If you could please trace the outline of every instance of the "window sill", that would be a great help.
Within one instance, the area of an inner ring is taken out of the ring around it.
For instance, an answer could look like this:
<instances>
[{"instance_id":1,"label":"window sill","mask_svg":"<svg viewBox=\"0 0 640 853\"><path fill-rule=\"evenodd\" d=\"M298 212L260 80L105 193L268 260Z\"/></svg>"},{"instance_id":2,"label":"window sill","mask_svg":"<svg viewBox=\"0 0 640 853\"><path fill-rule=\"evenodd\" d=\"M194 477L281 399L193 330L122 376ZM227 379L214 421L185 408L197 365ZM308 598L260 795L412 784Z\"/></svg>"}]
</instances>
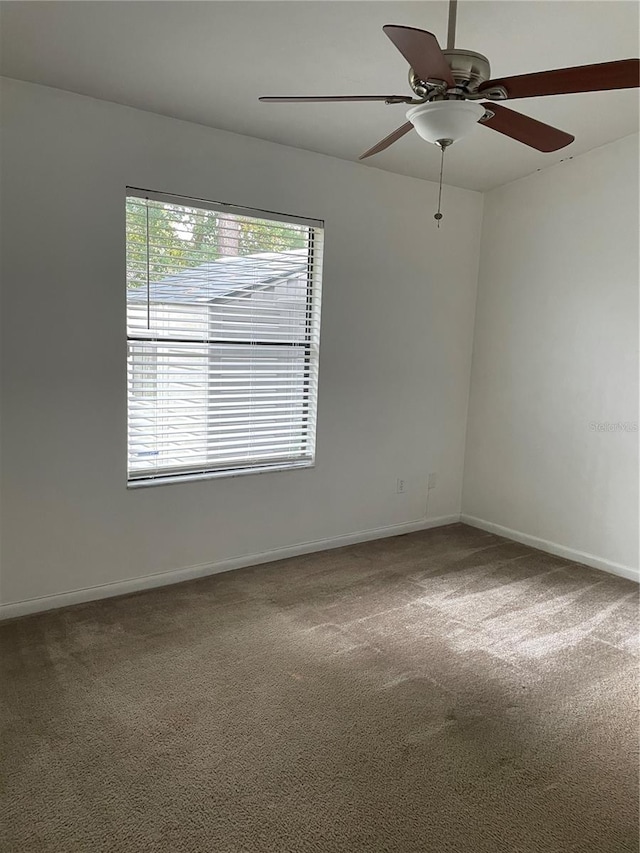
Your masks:
<instances>
[{"instance_id":1,"label":"window sill","mask_svg":"<svg viewBox=\"0 0 640 853\"><path fill-rule=\"evenodd\" d=\"M249 475L310 469L315 467L315 459L293 463L286 463L241 469L203 472L152 477L129 480L127 484L127 489L134 490L158 486L187 483L205 480L233 478Z\"/></svg>"}]
</instances>

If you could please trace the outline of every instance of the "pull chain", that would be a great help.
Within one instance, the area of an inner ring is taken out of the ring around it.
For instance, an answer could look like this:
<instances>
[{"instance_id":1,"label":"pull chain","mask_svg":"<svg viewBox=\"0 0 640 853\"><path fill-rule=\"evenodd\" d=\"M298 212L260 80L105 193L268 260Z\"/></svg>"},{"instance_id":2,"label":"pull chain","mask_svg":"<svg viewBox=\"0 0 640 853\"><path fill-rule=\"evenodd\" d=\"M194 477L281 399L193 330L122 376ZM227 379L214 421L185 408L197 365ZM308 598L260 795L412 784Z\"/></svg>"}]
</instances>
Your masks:
<instances>
[{"instance_id":1,"label":"pull chain","mask_svg":"<svg viewBox=\"0 0 640 853\"><path fill-rule=\"evenodd\" d=\"M438 211L434 216L437 222L437 227L440 228L440 222L444 216L441 212L442 187L443 181L444 155L447 147L452 144L452 140L447 139L437 140L437 143L441 149L441 162L439 180Z\"/></svg>"}]
</instances>

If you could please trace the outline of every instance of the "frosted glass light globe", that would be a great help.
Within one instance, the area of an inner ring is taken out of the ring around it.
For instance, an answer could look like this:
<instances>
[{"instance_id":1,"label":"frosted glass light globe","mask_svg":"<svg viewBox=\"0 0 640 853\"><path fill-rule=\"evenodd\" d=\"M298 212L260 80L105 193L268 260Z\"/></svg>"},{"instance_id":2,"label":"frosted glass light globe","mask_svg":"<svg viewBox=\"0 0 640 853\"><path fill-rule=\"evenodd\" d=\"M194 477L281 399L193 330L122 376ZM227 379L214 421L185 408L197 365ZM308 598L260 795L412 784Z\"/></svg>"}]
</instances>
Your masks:
<instances>
[{"instance_id":1,"label":"frosted glass light globe","mask_svg":"<svg viewBox=\"0 0 640 853\"><path fill-rule=\"evenodd\" d=\"M418 105L408 110L406 117L414 126L419 135L428 142L435 143L441 140L457 141L469 133L485 113L485 108L478 103L470 101L435 101Z\"/></svg>"}]
</instances>

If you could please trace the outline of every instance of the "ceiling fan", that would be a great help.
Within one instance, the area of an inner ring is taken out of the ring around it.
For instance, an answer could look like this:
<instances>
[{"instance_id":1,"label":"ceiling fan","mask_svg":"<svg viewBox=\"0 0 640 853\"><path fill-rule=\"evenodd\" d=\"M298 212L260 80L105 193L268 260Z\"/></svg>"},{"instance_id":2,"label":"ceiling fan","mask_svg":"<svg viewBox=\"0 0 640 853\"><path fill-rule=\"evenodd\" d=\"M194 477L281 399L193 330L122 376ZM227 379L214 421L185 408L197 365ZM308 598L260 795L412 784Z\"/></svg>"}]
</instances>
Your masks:
<instances>
[{"instance_id":1,"label":"ceiling fan","mask_svg":"<svg viewBox=\"0 0 640 853\"><path fill-rule=\"evenodd\" d=\"M381 101L387 104L411 104L406 116L408 121L360 156L361 160L383 151L414 128L422 138L439 146L444 154L444 149L465 135L478 123L542 152L553 152L570 144L575 136L500 105L496 101L552 95L631 88L640 86L640 59L627 59L494 79L490 79L490 61L479 53L455 48L457 0L450 0L449 7L447 49L442 51L435 36L430 32L406 26L386 25L382 29L410 65L409 83L414 95L375 95L300 97L260 97L261 102L279 103Z\"/></svg>"}]
</instances>

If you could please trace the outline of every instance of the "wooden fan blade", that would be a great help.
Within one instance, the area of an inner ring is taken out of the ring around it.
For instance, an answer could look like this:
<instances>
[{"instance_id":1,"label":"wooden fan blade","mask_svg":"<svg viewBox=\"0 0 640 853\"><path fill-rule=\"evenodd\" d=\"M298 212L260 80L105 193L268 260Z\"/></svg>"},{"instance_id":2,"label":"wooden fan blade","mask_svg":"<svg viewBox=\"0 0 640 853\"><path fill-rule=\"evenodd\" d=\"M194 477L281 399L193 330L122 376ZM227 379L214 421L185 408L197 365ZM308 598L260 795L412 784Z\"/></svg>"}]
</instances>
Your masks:
<instances>
[{"instance_id":1,"label":"wooden fan blade","mask_svg":"<svg viewBox=\"0 0 640 853\"><path fill-rule=\"evenodd\" d=\"M492 102L486 102L481 105L495 113L493 117L486 120L481 120L480 123L500 133L529 146L543 152L550 152L558 150L574 141L574 136L551 126Z\"/></svg>"},{"instance_id":2,"label":"wooden fan blade","mask_svg":"<svg viewBox=\"0 0 640 853\"><path fill-rule=\"evenodd\" d=\"M355 96L315 96L273 97L269 96L265 97L260 97L258 100L265 103L315 103L338 102L359 102L380 101L390 103L412 103L412 96L386 95L357 95Z\"/></svg>"},{"instance_id":3,"label":"wooden fan blade","mask_svg":"<svg viewBox=\"0 0 640 853\"><path fill-rule=\"evenodd\" d=\"M412 122L407 122L386 137L359 157L360 161L384 150L404 136L404 135L414 128Z\"/></svg>"},{"instance_id":4,"label":"wooden fan blade","mask_svg":"<svg viewBox=\"0 0 640 853\"><path fill-rule=\"evenodd\" d=\"M384 25L383 30L423 82L432 79L445 81L450 87L456 85L450 68L435 36L430 32L410 27L391 25Z\"/></svg>"},{"instance_id":5,"label":"wooden fan blade","mask_svg":"<svg viewBox=\"0 0 640 853\"><path fill-rule=\"evenodd\" d=\"M627 59L617 61L559 69L491 80L485 82L478 88L481 93L497 86L505 87L510 99L585 92L632 88L640 86L640 59Z\"/></svg>"}]
</instances>

